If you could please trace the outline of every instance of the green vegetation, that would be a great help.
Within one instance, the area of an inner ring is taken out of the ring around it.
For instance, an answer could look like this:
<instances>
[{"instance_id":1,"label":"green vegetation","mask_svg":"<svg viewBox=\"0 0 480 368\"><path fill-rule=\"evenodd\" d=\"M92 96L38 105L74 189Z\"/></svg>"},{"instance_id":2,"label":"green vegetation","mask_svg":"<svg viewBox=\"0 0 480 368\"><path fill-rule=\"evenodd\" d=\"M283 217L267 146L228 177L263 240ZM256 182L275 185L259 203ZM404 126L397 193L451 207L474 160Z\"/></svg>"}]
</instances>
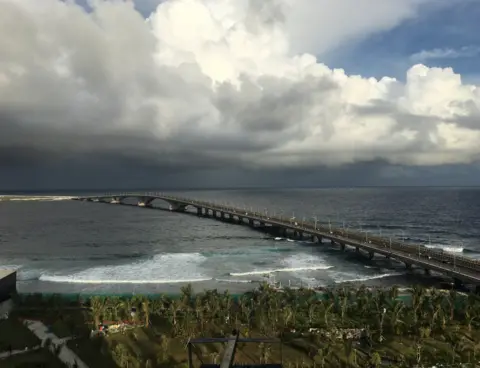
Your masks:
<instances>
[{"instance_id":1,"label":"green vegetation","mask_svg":"<svg viewBox=\"0 0 480 368\"><path fill-rule=\"evenodd\" d=\"M57 297L43 299L39 296L33 296L17 301L16 316L28 318L36 316L52 326L52 330L62 336L76 335L68 344L89 367L187 367L187 342L194 337L225 337L235 329L247 337L278 337L283 344L240 344L235 358L238 363L270 362L278 364L283 356L284 367L430 367L435 364L456 365L463 363L479 364L480 358L480 298L473 294L463 296L454 291L444 292L413 287L409 302L399 297L397 288L372 291L364 287L329 290L323 298L308 289L277 291L265 284L258 289L245 294L239 298L234 298L227 292L207 291L194 295L191 286L182 288L182 294L176 298L164 296L156 298L134 297L92 297L88 300L68 302ZM223 343L199 345L194 346L194 364L219 362L224 349ZM134 326L121 332L90 338L90 332L102 321L125 321Z\"/></svg>"},{"instance_id":2,"label":"green vegetation","mask_svg":"<svg viewBox=\"0 0 480 368\"><path fill-rule=\"evenodd\" d=\"M22 350L26 347L32 347L36 346L40 344L40 340L25 326L18 319L10 318L5 320L0 320L0 352L7 351L11 348L13 350L22 349Z\"/></svg>"}]
</instances>

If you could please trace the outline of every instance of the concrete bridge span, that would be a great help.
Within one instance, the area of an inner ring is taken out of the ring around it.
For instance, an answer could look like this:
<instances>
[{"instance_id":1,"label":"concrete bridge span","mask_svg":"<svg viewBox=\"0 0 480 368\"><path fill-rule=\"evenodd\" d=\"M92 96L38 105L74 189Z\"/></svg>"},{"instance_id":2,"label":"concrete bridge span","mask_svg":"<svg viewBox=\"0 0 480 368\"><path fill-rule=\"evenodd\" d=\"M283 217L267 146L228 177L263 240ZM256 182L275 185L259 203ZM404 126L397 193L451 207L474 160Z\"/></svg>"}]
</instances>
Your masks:
<instances>
[{"instance_id":1,"label":"concrete bridge span","mask_svg":"<svg viewBox=\"0 0 480 368\"><path fill-rule=\"evenodd\" d=\"M415 266L423 268L426 272L435 271L453 278L457 284L465 283L474 284L480 288L480 261L471 258L449 253L436 249L431 249L419 244L411 244L376 236L372 236L366 233L338 228L327 227L316 222L306 221L298 222L282 216L269 216L268 212L262 213L249 211L244 209L226 206L216 203L155 193L124 193L98 196L77 197L73 200L99 202L113 204L125 204L126 199L135 199L137 206L142 207L153 208L153 201L160 200L166 202L170 211L184 212L190 207L196 211L197 215L243 224L247 224L253 227L260 227L279 236L286 236L288 231L296 237L302 237L306 236L321 243L323 239L329 240L332 244L338 244L343 251L347 247L355 248L358 252L362 251L367 253L370 258L377 254L403 262L408 268Z\"/></svg>"}]
</instances>

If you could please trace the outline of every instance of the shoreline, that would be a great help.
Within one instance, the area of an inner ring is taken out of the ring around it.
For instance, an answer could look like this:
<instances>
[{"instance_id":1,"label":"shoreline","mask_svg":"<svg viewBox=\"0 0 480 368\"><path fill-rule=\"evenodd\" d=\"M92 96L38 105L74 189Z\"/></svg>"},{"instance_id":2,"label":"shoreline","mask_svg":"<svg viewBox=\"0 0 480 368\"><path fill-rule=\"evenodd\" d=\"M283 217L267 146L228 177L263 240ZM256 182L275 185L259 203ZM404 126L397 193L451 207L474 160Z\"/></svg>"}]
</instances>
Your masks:
<instances>
[{"instance_id":1,"label":"shoreline","mask_svg":"<svg viewBox=\"0 0 480 368\"><path fill-rule=\"evenodd\" d=\"M438 293L448 294L453 291L462 296L468 296L469 292L452 289L446 289L434 287L425 287L419 284L411 287L399 287L398 285L390 286L376 286L368 287L362 284L357 285L339 286L330 288L326 287L318 288L303 288L297 287L287 288L281 288L275 287L270 284L260 283L259 287L252 288L244 292L238 293L228 293L234 298L239 298L256 290L258 290L264 285L268 285L273 291L282 293L288 290L298 291L302 290L315 292L320 298L327 296L329 293L344 290L351 292L355 292L363 288L366 291L374 293L380 291L388 292L395 288L400 299L408 298L416 286L421 287L428 295L434 290ZM49 297L58 297L67 300L73 300L85 298L88 299L92 297L115 297L126 298L134 296L141 296L150 299L157 299L163 296L174 298L182 296L182 292L179 287L178 292L135 293L125 292L91 292L69 293L47 292L18 292L17 295L21 298L36 296ZM199 294L203 292L217 289L205 289L194 293ZM186 284L187 286L192 284Z\"/></svg>"}]
</instances>

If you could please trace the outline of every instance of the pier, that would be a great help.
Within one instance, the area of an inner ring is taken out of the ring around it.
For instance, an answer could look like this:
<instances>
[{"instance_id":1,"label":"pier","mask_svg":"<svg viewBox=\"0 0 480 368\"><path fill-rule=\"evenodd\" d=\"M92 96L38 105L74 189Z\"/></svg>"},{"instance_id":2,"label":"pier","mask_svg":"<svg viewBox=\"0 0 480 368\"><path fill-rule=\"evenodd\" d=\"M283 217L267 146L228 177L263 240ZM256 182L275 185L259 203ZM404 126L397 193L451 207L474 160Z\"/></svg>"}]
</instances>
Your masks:
<instances>
[{"instance_id":1,"label":"pier","mask_svg":"<svg viewBox=\"0 0 480 368\"><path fill-rule=\"evenodd\" d=\"M218 220L259 228L278 236L287 237L290 233L295 237L308 238L320 244L325 240L329 241L344 250L348 247L365 254L371 259L376 255L381 255L404 263L407 268L414 266L424 269L426 273L435 271L452 278L457 286L464 284L474 284L480 291L480 261L468 257L460 256L436 249L431 249L419 244L411 244L348 229L327 227L316 221L299 221L281 216L270 216L267 211L262 213L235 207L226 206L216 203L155 193L122 193L97 196L76 197L72 200L107 203L117 205L126 204L125 199L134 199L136 207L153 208L153 202L158 200L166 202L170 211L179 212L185 212L191 209L198 215Z\"/></svg>"}]
</instances>

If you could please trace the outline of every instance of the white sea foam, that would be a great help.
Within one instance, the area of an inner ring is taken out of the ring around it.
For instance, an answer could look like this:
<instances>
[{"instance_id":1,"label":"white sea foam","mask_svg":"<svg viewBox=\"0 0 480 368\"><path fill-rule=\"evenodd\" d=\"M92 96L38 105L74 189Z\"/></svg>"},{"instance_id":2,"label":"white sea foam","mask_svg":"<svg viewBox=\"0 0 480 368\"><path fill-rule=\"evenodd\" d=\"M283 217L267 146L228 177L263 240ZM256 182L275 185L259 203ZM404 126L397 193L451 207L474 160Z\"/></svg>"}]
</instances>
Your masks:
<instances>
[{"instance_id":1,"label":"white sea foam","mask_svg":"<svg viewBox=\"0 0 480 368\"><path fill-rule=\"evenodd\" d=\"M127 264L112 266L100 266L69 274L42 274L39 279L43 281L66 283L109 284L153 284L208 281L212 279L212 277L207 276L201 266L206 258L198 253L169 253L156 255L150 259Z\"/></svg>"},{"instance_id":2,"label":"white sea foam","mask_svg":"<svg viewBox=\"0 0 480 368\"><path fill-rule=\"evenodd\" d=\"M283 272L300 272L304 271L327 270L334 266L326 265L324 259L317 256L312 255L308 254L300 253L298 254L292 255L282 260L281 262L284 267L273 268L269 269L258 269L250 271L242 272L234 272L230 273L230 276L240 277L241 276L255 275L259 275Z\"/></svg>"},{"instance_id":3,"label":"white sea foam","mask_svg":"<svg viewBox=\"0 0 480 368\"><path fill-rule=\"evenodd\" d=\"M248 280L230 279L221 279L215 278L214 280L218 282L229 283L253 283L256 282L252 280Z\"/></svg>"},{"instance_id":4,"label":"white sea foam","mask_svg":"<svg viewBox=\"0 0 480 368\"><path fill-rule=\"evenodd\" d=\"M276 241L280 241L285 239L281 237L280 237L275 237L274 240Z\"/></svg>"},{"instance_id":5,"label":"white sea foam","mask_svg":"<svg viewBox=\"0 0 480 368\"><path fill-rule=\"evenodd\" d=\"M259 270L249 271L247 272L229 273L230 276L239 277L239 276L258 275L269 274L273 273L286 272L312 271L313 270L326 270L331 268L334 266L311 266L309 267L286 268L271 269Z\"/></svg>"},{"instance_id":6,"label":"white sea foam","mask_svg":"<svg viewBox=\"0 0 480 368\"><path fill-rule=\"evenodd\" d=\"M359 282L365 282L371 280L380 279L388 277L399 276L404 274L402 273L385 273L387 274L382 274L367 276L363 276L351 279L345 279L341 278L337 280L335 280L335 283ZM352 277L356 277L354 276L349 276Z\"/></svg>"},{"instance_id":7,"label":"white sea foam","mask_svg":"<svg viewBox=\"0 0 480 368\"><path fill-rule=\"evenodd\" d=\"M191 283L196 282L209 281L213 278L182 279L157 279L141 280L129 279L125 280L121 279L80 279L74 278L70 276L58 276L42 275L40 278L41 281L45 281L61 283L67 283L90 284L158 284L181 283Z\"/></svg>"},{"instance_id":8,"label":"white sea foam","mask_svg":"<svg viewBox=\"0 0 480 368\"><path fill-rule=\"evenodd\" d=\"M456 247L441 245L433 245L429 244L424 246L431 249L441 249L446 252L453 253L461 253L465 250L464 249L463 247Z\"/></svg>"}]
</instances>

